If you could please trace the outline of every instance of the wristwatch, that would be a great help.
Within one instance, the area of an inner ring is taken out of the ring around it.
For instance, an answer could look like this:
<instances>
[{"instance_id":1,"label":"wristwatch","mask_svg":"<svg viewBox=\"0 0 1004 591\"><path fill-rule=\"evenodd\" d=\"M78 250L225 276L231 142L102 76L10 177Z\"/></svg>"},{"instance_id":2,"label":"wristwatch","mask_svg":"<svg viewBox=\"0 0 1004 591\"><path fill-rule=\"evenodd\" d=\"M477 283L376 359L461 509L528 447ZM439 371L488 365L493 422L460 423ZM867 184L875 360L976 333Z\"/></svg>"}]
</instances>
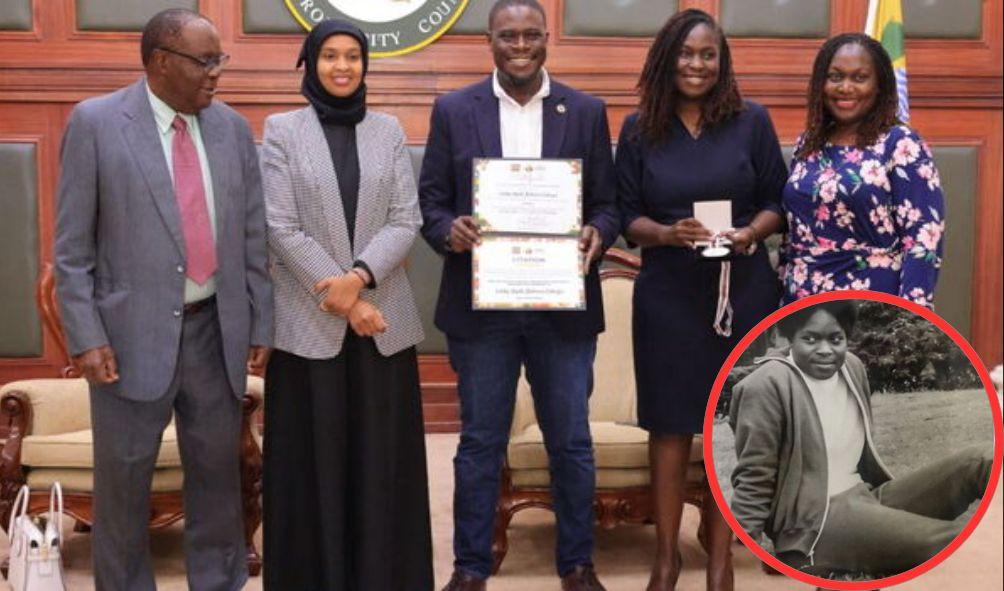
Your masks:
<instances>
[{"instance_id":1,"label":"wristwatch","mask_svg":"<svg viewBox=\"0 0 1004 591\"><path fill-rule=\"evenodd\" d=\"M453 252L451 241L451 233L446 233L445 237L443 242L444 248L447 252Z\"/></svg>"}]
</instances>

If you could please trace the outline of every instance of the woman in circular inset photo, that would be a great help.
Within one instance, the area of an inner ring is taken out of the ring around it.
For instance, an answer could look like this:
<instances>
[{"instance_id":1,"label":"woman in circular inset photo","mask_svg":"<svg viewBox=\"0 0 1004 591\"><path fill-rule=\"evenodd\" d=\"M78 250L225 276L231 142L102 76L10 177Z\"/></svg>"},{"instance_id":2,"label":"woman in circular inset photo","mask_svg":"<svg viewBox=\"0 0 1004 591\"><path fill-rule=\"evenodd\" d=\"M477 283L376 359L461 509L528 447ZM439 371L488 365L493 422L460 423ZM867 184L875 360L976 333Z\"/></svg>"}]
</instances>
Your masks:
<instances>
[{"instance_id":1,"label":"woman in circular inset photo","mask_svg":"<svg viewBox=\"0 0 1004 591\"><path fill-rule=\"evenodd\" d=\"M993 465L993 420L986 393L966 355L944 333L924 318L889 303L844 299L821 302L786 315L751 345L732 372L734 386L724 388L718 409L728 409L715 426L713 440L715 469L724 498L739 525L754 540L787 565L815 576L843 580L872 580L903 573L933 558L964 530L987 489Z\"/></svg>"}]
</instances>

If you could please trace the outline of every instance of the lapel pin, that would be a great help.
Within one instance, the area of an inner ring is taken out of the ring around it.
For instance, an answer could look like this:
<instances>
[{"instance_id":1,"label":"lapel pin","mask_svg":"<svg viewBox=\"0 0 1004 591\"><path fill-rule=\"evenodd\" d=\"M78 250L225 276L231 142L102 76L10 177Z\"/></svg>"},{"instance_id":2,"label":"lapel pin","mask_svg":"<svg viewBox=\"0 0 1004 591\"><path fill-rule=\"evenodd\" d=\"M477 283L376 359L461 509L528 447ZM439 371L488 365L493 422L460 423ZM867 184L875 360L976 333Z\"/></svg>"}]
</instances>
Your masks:
<instances>
[{"instance_id":1,"label":"lapel pin","mask_svg":"<svg viewBox=\"0 0 1004 591\"><path fill-rule=\"evenodd\" d=\"M567 109L563 103L561 103L556 106L556 110L558 114L565 114Z\"/></svg>"}]
</instances>

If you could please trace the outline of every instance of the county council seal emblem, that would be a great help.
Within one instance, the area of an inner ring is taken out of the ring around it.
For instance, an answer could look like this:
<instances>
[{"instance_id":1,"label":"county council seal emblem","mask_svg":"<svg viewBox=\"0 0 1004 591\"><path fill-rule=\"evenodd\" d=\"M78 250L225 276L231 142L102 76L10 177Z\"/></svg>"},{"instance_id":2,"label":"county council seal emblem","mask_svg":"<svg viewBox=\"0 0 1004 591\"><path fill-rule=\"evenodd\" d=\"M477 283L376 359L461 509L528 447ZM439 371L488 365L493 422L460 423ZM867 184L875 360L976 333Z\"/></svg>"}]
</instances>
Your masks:
<instances>
[{"instance_id":1,"label":"county council seal emblem","mask_svg":"<svg viewBox=\"0 0 1004 591\"><path fill-rule=\"evenodd\" d=\"M361 28L368 37L371 57L388 57L406 54L422 48L436 40L454 24L468 4L468 0L283 0L294 17L305 29L310 30L316 23L329 18L348 20Z\"/></svg>"}]
</instances>

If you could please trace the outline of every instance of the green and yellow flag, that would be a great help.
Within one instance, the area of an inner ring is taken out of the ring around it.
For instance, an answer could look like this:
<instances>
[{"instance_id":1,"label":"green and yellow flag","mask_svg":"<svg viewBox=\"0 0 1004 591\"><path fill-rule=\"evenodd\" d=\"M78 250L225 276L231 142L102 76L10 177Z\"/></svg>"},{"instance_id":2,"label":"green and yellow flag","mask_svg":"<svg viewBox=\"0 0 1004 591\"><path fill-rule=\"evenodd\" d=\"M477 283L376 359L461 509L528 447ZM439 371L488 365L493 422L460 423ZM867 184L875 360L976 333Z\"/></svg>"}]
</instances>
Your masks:
<instances>
[{"instance_id":1,"label":"green and yellow flag","mask_svg":"<svg viewBox=\"0 0 1004 591\"><path fill-rule=\"evenodd\" d=\"M909 121L909 112L906 63L902 9L901 0L869 0L868 14L865 33L880 42L892 60L897 83L898 99L898 116L904 122Z\"/></svg>"}]
</instances>

